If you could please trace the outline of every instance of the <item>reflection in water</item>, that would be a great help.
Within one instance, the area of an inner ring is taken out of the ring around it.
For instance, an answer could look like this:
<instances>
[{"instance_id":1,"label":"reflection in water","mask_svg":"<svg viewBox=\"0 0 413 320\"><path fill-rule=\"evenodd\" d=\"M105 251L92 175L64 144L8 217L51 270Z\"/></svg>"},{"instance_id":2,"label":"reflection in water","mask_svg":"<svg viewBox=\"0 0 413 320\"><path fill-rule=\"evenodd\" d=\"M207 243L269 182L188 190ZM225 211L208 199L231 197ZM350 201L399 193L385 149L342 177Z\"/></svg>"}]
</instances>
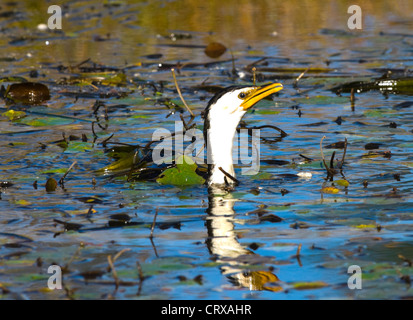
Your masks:
<instances>
[{"instance_id":1,"label":"reflection in water","mask_svg":"<svg viewBox=\"0 0 413 320\"><path fill-rule=\"evenodd\" d=\"M257 262L261 262L266 259L256 255L251 251L245 248L238 242L234 227L235 212L233 208L236 200L232 196L232 194L213 186L209 188L209 205L207 210L208 216L206 222L208 232L207 245L210 253L217 257L217 262L222 263L221 271L234 285L247 288L251 290L260 290L281 291L282 289L278 277L269 271L248 271L245 267Z\"/></svg>"}]
</instances>

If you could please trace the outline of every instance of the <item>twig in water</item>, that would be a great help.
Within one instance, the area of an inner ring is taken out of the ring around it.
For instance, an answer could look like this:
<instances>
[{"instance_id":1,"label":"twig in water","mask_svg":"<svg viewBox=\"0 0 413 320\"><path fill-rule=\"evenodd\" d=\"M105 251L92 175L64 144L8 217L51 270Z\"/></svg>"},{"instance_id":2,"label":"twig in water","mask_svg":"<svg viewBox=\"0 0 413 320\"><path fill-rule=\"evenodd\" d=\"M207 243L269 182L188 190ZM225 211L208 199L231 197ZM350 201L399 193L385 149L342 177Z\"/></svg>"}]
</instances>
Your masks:
<instances>
[{"instance_id":1,"label":"twig in water","mask_svg":"<svg viewBox=\"0 0 413 320\"><path fill-rule=\"evenodd\" d=\"M132 250L128 248L124 249L123 249L116 254L113 259L113 262L115 262L123 253Z\"/></svg>"},{"instance_id":2,"label":"twig in water","mask_svg":"<svg viewBox=\"0 0 413 320\"><path fill-rule=\"evenodd\" d=\"M323 136L320 142L320 150L323 163L327 172L327 181L330 177L330 181L333 181L333 178L336 173L340 172L344 179L345 179L342 168L345 159L347 147L347 140L345 137L345 143L343 155L342 160L337 162L337 166L338 167L334 168L333 160L334 162L335 150L333 153L330 160L330 166L327 166L327 164L324 157L322 145L323 140L327 137Z\"/></svg>"},{"instance_id":3,"label":"twig in water","mask_svg":"<svg viewBox=\"0 0 413 320\"><path fill-rule=\"evenodd\" d=\"M150 241L152 246L154 250L155 255L158 259L159 258L156 248L156 247L153 241L153 238L150 238Z\"/></svg>"},{"instance_id":4,"label":"twig in water","mask_svg":"<svg viewBox=\"0 0 413 320\"><path fill-rule=\"evenodd\" d=\"M310 68L310 66L300 74L295 80L293 86L296 88L298 84L298 82Z\"/></svg>"},{"instance_id":5,"label":"twig in water","mask_svg":"<svg viewBox=\"0 0 413 320\"><path fill-rule=\"evenodd\" d=\"M256 83L256 67L254 67L252 68L253 78L253 84L255 87Z\"/></svg>"},{"instance_id":6,"label":"twig in water","mask_svg":"<svg viewBox=\"0 0 413 320\"><path fill-rule=\"evenodd\" d=\"M412 267L412 260L411 260L400 254L398 254L398 258L399 258L408 264L409 267Z\"/></svg>"},{"instance_id":7,"label":"twig in water","mask_svg":"<svg viewBox=\"0 0 413 320\"><path fill-rule=\"evenodd\" d=\"M106 104L104 104L105 111L104 118L107 122L109 119L108 113L108 109Z\"/></svg>"},{"instance_id":8,"label":"twig in water","mask_svg":"<svg viewBox=\"0 0 413 320\"><path fill-rule=\"evenodd\" d=\"M247 67L247 70L253 69L251 68L257 65L260 65L261 64L268 59L267 57L263 57L263 58L258 59L260 60L255 61L252 63L248 65L247 65L246 69Z\"/></svg>"},{"instance_id":9,"label":"twig in water","mask_svg":"<svg viewBox=\"0 0 413 320\"><path fill-rule=\"evenodd\" d=\"M131 167L128 174L127 181L130 181L131 177L132 179L133 170L135 166L137 157L139 151L139 147L134 154Z\"/></svg>"},{"instance_id":10,"label":"twig in water","mask_svg":"<svg viewBox=\"0 0 413 320\"><path fill-rule=\"evenodd\" d=\"M340 169L342 169L342 167L344 163L345 158L348 144L347 142L347 138L345 138L345 144L343 152L343 156L341 161L338 167Z\"/></svg>"},{"instance_id":11,"label":"twig in water","mask_svg":"<svg viewBox=\"0 0 413 320\"><path fill-rule=\"evenodd\" d=\"M296 257L300 267L302 267L301 259L300 258L300 254L302 246L301 242L298 246L296 254Z\"/></svg>"},{"instance_id":12,"label":"twig in water","mask_svg":"<svg viewBox=\"0 0 413 320\"><path fill-rule=\"evenodd\" d=\"M107 142L114 136L114 134L113 132L110 136L102 141L101 144L103 147L106 147Z\"/></svg>"},{"instance_id":13,"label":"twig in water","mask_svg":"<svg viewBox=\"0 0 413 320\"><path fill-rule=\"evenodd\" d=\"M95 114L96 116L99 109L101 106L105 106L105 103L99 100L96 100L93 106L92 107L94 116Z\"/></svg>"},{"instance_id":14,"label":"twig in water","mask_svg":"<svg viewBox=\"0 0 413 320\"><path fill-rule=\"evenodd\" d=\"M327 137L325 136L323 136L320 141L320 150L323 163L326 169L328 174L329 174L329 168L326 163L323 151L322 144L323 140Z\"/></svg>"},{"instance_id":15,"label":"twig in water","mask_svg":"<svg viewBox=\"0 0 413 320\"><path fill-rule=\"evenodd\" d=\"M194 118L195 117L191 117L188 123L186 123L184 119L182 114L180 114L181 122L182 120L185 130L187 131L195 127L196 125L196 123L194 123L191 125L190 125Z\"/></svg>"},{"instance_id":16,"label":"twig in water","mask_svg":"<svg viewBox=\"0 0 413 320\"><path fill-rule=\"evenodd\" d=\"M155 226L157 216L158 212L158 207L155 212L154 218L151 228L151 230L149 238L151 239L153 238L153 234Z\"/></svg>"},{"instance_id":17,"label":"twig in water","mask_svg":"<svg viewBox=\"0 0 413 320\"><path fill-rule=\"evenodd\" d=\"M95 132L94 127L95 121L93 121L91 126L92 128L93 138L94 136L93 144L95 142L98 137Z\"/></svg>"},{"instance_id":18,"label":"twig in water","mask_svg":"<svg viewBox=\"0 0 413 320\"><path fill-rule=\"evenodd\" d=\"M330 159L330 169L334 167L334 161L335 151L333 151L333 152Z\"/></svg>"},{"instance_id":19,"label":"twig in water","mask_svg":"<svg viewBox=\"0 0 413 320\"><path fill-rule=\"evenodd\" d=\"M314 160L310 158L301 154L298 155L306 160L304 161L309 161L310 162Z\"/></svg>"},{"instance_id":20,"label":"twig in water","mask_svg":"<svg viewBox=\"0 0 413 320\"><path fill-rule=\"evenodd\" d=\"M231 58L232 62L232 75L237 75L237 71L235 65L235 60L232 50L230 50L231 55L232 59Z\"/></svg>"},{"instance_id":21,"label":"twig in water","mask_svg":"<svg viewBox=\"0 0 413 320\"><path fill-rule=\"evenodd\" d=\"M182 95L176 79L175 70L172 68L171 70L173 77L176 88L179 96L180 96L181 100L186 108L193 118L195 117L192 111L188 106L185 101Z\"/></svg>"},{"instance_id":22,"label":"twig in water","mask_svg":"<svg viewBox=\"0 0 413 320\"><path fill-rule=\"evenodd\" d=\"M64 272L68 271L70 265L78 255L80 252L80 251L84 246L83 242L81 242L78 247L77 249L69 261L61 268L62 272Z\"/></svg>"},{"instance_id":23,"label":"twig in water","mask_svg":"<svg viewBox=\"0 0 413 320\"><path fill-rule=\"evenodd\" d=\"M115 269L113 261L111 256L109 255L108 254L107 258L110 269L112 271L112 275L115 281L115 290L116 292L119 286L119 279L117 275L116 269Z\"/></svg>"},{"instance_id":24,"label":"twig in water","mask_svg":"<svg viewBox=\"0 0 413 320\"><path fill-rule=\"evenodd\" d=\"M139 277L139 286L137 294L138 297L141 293L142 285L145 278L143 274L141 266L138 260L136 263L138 271Z\"/></svg>"},{"instance_id":25,"label":"twig in water","mask_svg":"<svg viewBox=\"0 0 413 320\"><path fill-rule=\"evenodd\" d=\"M230 174L223 169L222 167L218 167L219 170L224 173L224 175L232 180L237 184L235 185L239 185L240 184L239 180L238 180Z\"/></svg>"},{"instance_id":26,"label":"twig in water","mask_svg":"<svg viewBox=\"0 0 413 320\"><path fill-rule=\"evenodd\" d=\"M286 137L288 134L286 132L279 128L275 126L271 125L264 125L260 126L254 126L253 129L260 129L267 128L271 128L280 132L282 137Z\"/></svg>"},{"instance_id":27,"label":"twig in water","mask_svg":"<svg viewBox=\"0 0 413 320\"><path fill-rule=\"evenodd\" d=\"M302 244L300 243L297 248L297 250L296 255L299 256L300 256L301 248L302 248Z\"/></svg>"},{"instance_id":28,"label":"twig in water","mask_svg":"<svg viewBox=\"0 0 413 320\"><path fill-rule=\"evenodd\" d=\"M351 90L350 98L351 106L351 110L354 111L355 109L355 91L353 87Z\"/></svg>"},{"instance_id":29,"label":"twig in water","mask_svg":"<svg viewBox=\"0 0 413 320\"><path fill-rule=\"evenodd\" d=\"M64 180L65 178L72 169L77 162L77 160L75 160L71 165L69 168L59 181L59 183L62 187L64 184Z\"/></svg>"},{"instance_id":30,"label":"twig in water","mask_svg":"<svg viewBox=\"0 0 413 320\"><path fill-rule=\"evenodd\" d=\"M112 275L115 281L115 292L116 292L119 286L120 281L115 268L114 265L115 262L124 252L129 251L131 250L127 248L120 251L112 258L112 256L108 255L107 258L110 269L112 273Z\"/></svg>"},{"instance_id":31,"label":"twig in water","mask_svg":"<svg viewBox=\"0 0 413 320\"><path fill-rule=\"evenodd\" d=\"M87 59L73 66L69 65L68 67L64 67L64 69L68 69L71 73L74 73L74 70L78 69L80 66L90 61L92 59L90 58Z\"/></svg>"},{"instance_id":32,"label":"twig in water","mask_svg":"<svg viewBox=\"0 0 413 320\"><path fill-rule=\"evenodd\" d=\"M89 219L91 218L93 211L93 205L91 205L86 215L86 218Z\"/></svg>"},{"instance_id":33,"label":"twig in water","mask_svg":"<svg viewBox=\"0 0 413 320\"><path fill-rule=\"evenodd\" d=\"M195 157L198 158L200 154L205 148L205 142L202 147L198 152Z\"/></svg>"}]
</instances>

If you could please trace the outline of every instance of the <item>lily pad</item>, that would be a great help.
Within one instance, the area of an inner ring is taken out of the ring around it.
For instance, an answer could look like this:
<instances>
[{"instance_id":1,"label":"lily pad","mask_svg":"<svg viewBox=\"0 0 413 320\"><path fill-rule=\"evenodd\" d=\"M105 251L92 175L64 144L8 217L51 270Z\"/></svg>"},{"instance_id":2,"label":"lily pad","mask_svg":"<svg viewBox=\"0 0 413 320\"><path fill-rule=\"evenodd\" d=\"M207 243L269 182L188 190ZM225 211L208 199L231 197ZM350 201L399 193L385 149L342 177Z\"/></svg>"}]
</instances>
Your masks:
<instances>
[{"instance_id":1,"label":"lily pad","mask_svg":"<svg viewBox=\"0 0 413 320\"><path fill-rule=\"evenodd\" d=\"M55 117L51 116L47 117L28 116L22 119L19 119L19 123L25 124L34 127L41 127L45 126L45 127L49 126L62 125L73 123L73 120L65 118L59 117Z\"/></svg>"},{"instance_id":2,"label":"lily pad","mask_svg":"<svg viewBox=\"0 0 413 320\"><path fill-rule=\"evenodd\" d=\"M187 156L180 156L176 161L177 164L176 167L167 169L162 173L156 181L161 184L166 185L186 186L191 185L202 184L206 181L195 172L197 168L197 166L191 158Z\"/></svg>"}]
</instances>

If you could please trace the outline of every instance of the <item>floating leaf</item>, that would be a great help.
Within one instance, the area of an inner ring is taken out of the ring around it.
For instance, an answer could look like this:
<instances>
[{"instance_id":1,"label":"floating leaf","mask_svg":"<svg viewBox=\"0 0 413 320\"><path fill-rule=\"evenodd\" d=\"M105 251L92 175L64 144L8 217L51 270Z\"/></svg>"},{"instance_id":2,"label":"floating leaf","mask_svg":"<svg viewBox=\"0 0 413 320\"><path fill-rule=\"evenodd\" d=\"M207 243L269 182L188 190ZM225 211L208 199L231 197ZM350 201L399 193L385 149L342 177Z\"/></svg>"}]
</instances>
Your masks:
<instances>
[{"instance_id":1,"label":"floating leaf","mask_svg":"<svg viewBox=\"0 0 413 320\"><path fill-rule=\"evenodd\" d=\"M28 82L25 78L17 76L11 76L7 77L4 77L0 78L0 83L7 82Z\"/></svg>"},{"instance_id":2,"label":"floating leaf","mask_svg":"<svg viewBox=\"0 0 413 320\"><path fill-rule=\"evenodd\" d=\"M176 161L177 164L176 167L167 169L162 173L156 181L161 184L166 185L171 185L184 186L191 185L202 184L206 181L195 172L197 168L197 166L191 158L187 156L180 156Z\"/></svg>"},{"instance_id":3,"label":"floating leaf","mask_svg":"<svg viewBox=\"0 0 413 320\"><path fill-rule=\"evenodd\" d=\"M92 82L96 82L101 84L104 85L115 85L117 86L126 84L126 76L124 73L118 72L120 73L112 72L99 72L97 73L92 72L88 73L81 73L81 77L73 79L72 78L73 82L77 82L83 84L91 84Z\"/></svg>"},{"instance_id":4,"label":"floating leaf","mask_svg":"<svg viewBox=\"0 0 413 320\"><path fill-rule=\"evenodd\" d=\"M6 98L10 100L15 103L19 103L33 105L39 104L45 101L50 99L50 95L48 87L46 85L39 83L27 82L22 83L15 83L9 86L5 94Z\"/></svg>"},{"instance_id":5,"label":"floating leaf","mask_svg":"<svg viewBox=\"0 0 413 320\"><path fill-rule=\"evenodd\" d=\"M14 121L25 117L26 115L27 114L23 111L17 111L10 109L2 114L2 116L7 117L10 121Z\"/></svg>"},{"instance_id":6,"label":"floating leaf","mask_svg":"<svg viewBox=\"0 0 413 320\"><path fill-rule=\"evenodd\" d=\"M151 261L151 263L146 263L142 264L142 271L145 276L150 276L159 274L164 273L167 271L172 271L189 269L193 268L193 266L190 259L182 257L162 257Z\"/></svg>"},{"instance_id":7,"label":"floating leaf","mask_svg":"<svg viewBox=\"0 0 413 320\"><path fill-rule=\"evenodd\" d=\"M317 289L322 288L328 286L328 284L322 281L314 281L312 282L296 282L292 284L293 288L297 290L302 290Z\"/></svg>"},{"instance_id":8,"label":"floating leaf","mask_svg":"<svg viewBox=\"0 0 413 320\"><path fill-rule=\"evenodd\" d=\"M377 228L377 226L372 224L361 224L354 227L361 229L372 228Z\"/></svg>"},{"instance_id":9,"label":"floating leaf","mask_svg":"<svg viewBox=\"0 0 413 320\"><path fill-rule=\"evenodd\" d=\"M140 149L139 148L139 152L137 156L135 156L135 151L131 152L117 152L116 155L117 160L109 165L99 170L105 172L122 170L131 169L132 166L134 162L136 163L140 162L141 157L143 156Z\"/></svg>"},{"instance_id":10,"label":"floating leaf","mask_svg":"<svg viewBox=\"0 0 413 320\"><path fill-rule=\"evenodd\" d=\"M387 114L386 113L391 110L389 109L378 109L374 110L368 110L363 113L365 117L369 117L380 118L387 116L390 116Z\"/></svg>"},{"instance_id":11,"label":"floating leaf","mask_svg":"<svg viewBox=\"0 0 413 320\"><path fill-rule=\"evenodd\" d=\"M57 169L50 169L42 171L39 173L46 174L62 174L66 173L67 169L68 168L59 168Z\"/></svg>"},{"instance_id":12,"label":"floating leaf","mask_svg":"<svg viewBox=\"0 0 413 320\"><path fill-rule=\"evenodd\" d=\"M20 206L26 206L31 205L31 202L28 201L24 199L22 199L14 201L14 204Z\"/></svg>"},{"instance_id":13,"label":"floating leaf","mask_svg":"<svg viewBox=\"0 0 413 320\"><path fill-rule=\"evenodd\" d=\"M271 173L262 171L254 175L250 175L249 178L255 180L269 180L274 178L274 177Z\"/></svg>"},{"instance_id":14,"label":"floating leaf","mask_svg":"<svg viewBox=\"0 0 413 320\"><path fill-rule=\"evenodd\" d=\"M54 116L42 117L28 116L24 118L19 120L19 123L25 124L34 127L52 126L69 124L74 122L74 120L61 117L52 117Z\"/></svg>"},{"instance_id":15,"label":"floating leaf","mask_svg":"<svg viewBox=\"0 0 413 320\"><path fill-rule=\"evenodd\" d=\"M223 45L219 43L215 42L212 42L206 47L205 52L206 55L211 58L217 58L224 54L226 52L227 48Z\"/></svg>"},{"instance_id":16,"label":"floating leaf","mask_svg":"<svg viewBox=\"0 0 413 320\"><path fill-rule=\"evenodd\" d=\"M335 183L336 184L340 186L347 187L348 187L350 183L347 180L343 179L339 179L341 180L336 180Z\"/></svg>"},{"instance_id":17,"label":"floating leaf","mask_svg":"<svg viewBox=\"0 0 413 320\"><path fill-rule=\"evenodd\" d=\"M326 187L322 188L322 192L324 193L333 194L337 194L339 191L339 189L335 187L331 187L333 186L329 187Z\"/></svg>"},{"instance_id":18,"label":"floating leaf","mask_svg":"<svg viewBox=\"0 0 413 320\"><path fill-rule=\"evenodd\" d=\"M65 149L65 153L76 153L88 151L92 150L93 144L89 142L75 141L70 141L67 148Z\"/></svg>"}]
</instances>

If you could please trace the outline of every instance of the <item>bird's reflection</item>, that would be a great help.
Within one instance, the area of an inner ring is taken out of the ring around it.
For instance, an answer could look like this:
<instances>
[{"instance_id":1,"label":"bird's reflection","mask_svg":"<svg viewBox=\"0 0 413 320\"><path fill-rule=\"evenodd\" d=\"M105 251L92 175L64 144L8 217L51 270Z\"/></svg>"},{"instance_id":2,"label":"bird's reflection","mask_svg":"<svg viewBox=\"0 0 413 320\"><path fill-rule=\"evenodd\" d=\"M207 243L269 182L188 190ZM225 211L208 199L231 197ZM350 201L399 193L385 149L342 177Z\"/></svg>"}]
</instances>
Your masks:
<instances>
[{"instance_id":1,"label":"bird's reflection","mask_svg":"<svg viewBox=\"0 0 413 320\"><path fill-rule=\"evenodd\" d=\"M235 211L233 207L237 199L234 199L231 193L215 186L211 186L208 191L209 205L207 211L208 215L206 221L208 236L206 243L210 252L217 260L221 265L221 272L236 286L248 288L251 290L260 290L281 291L282 287L280 286L278 277L268 270L258 271L248 271L246 267L257 262L265 262L266 258L258 256L251 251L243 247L238 241L234 228Z\"/></svg>"}]
</instances>

